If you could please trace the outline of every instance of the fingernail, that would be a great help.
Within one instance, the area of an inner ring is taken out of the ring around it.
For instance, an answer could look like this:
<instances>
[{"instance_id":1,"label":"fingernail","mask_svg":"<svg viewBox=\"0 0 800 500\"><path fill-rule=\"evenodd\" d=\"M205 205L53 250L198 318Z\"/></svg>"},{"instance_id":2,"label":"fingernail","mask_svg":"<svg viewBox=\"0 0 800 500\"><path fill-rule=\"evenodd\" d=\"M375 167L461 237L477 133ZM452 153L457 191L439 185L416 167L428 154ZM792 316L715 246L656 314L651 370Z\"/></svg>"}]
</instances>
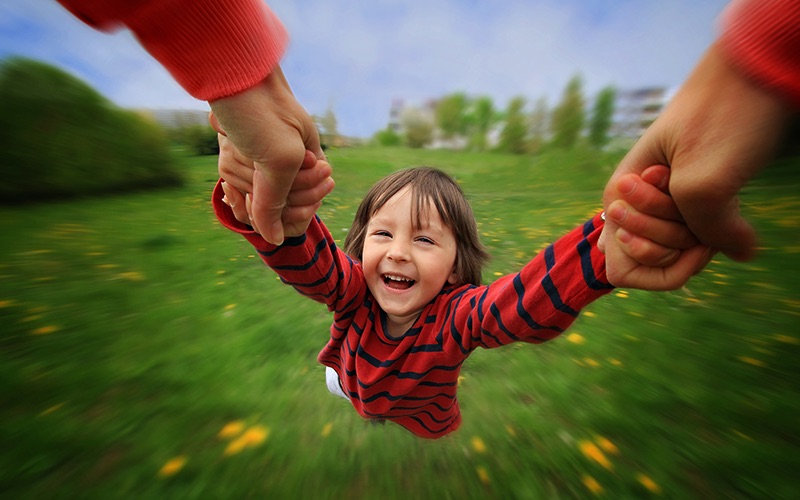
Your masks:
<instances>
[{"instance_id":1,"label":"fingernail","mask_svg":"<svg viewBox=\"0 0 800 500\"><path fill-rule=\"evenodd\" d=\"M617 204L613 204L609 209L606 214L609 217L615 222L620 223L624 221L627 211L625 208Z\"/></svg>"},{"instance_id":2,"label":"fingernail","mask_svg":"<svg viewBox=\"0 0 800 500\"><path fill-rule=\"evenodd\" d=\"M637 183L633 178L623 177L618 184L618 190L624 194L630 194L637 188Z\"/></svg>"},{"instance_id":3,"label":"fingernail","mask_svg":"<svg viewBox=\"0 0 800 500\"><path fill-rule=\"evenodd\" d=\"M273 239L272 243L279 246L283 243L284 239L283 230L283 223L279 220L274 222L271 229L271 232Z\"/></svg>"},{"instance_id":4,"label":"fingernail","mask_svg":"<svg viewBox=\"0 0 800 500\"><path fill-rule=\"evenodd\" d=\"M222 202L228 205L229 205L229 202L226 195L225 194L222 198Z\"/></svg>"}]
</instances>

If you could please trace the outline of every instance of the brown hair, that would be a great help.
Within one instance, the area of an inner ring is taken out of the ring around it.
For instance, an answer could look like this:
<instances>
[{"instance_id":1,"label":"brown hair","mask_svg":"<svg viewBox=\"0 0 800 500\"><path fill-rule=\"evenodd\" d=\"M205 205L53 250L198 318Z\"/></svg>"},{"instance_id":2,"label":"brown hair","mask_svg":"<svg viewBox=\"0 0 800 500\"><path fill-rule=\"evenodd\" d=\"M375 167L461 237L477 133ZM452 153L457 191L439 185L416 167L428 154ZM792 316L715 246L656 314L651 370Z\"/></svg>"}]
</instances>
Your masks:
<instances>
[{"instance_id":1,"label":"brown hair","mask_svg":"<svg viewBox=\"0 0 800 500\"><path fill-rule=\"evenodd\" d=\"M412 216L417 227L422 226L421 222L425 211L435 207L444 224L452 230L456 240L456 255L455 272L460 284L481 285L481 269L489 257L479 239L476 221L472 210L462 190L450 176L440 170L429 167L416 167L395 172L377 182L369 191L358 207L352 226L345 239L344 246L345 252L360 261L369 220L386 202L408 185L412 192Z\"/></svg>"}]
</instances>

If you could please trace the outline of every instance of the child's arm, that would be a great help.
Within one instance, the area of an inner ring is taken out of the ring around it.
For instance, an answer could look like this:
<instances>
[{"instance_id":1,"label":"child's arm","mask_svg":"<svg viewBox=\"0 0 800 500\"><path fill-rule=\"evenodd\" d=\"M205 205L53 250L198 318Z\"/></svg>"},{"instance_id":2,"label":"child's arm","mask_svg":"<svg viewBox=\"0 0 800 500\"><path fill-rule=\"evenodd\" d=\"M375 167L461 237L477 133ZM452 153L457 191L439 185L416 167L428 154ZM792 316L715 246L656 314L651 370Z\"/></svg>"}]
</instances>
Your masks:
<instances>
[{"instance_id":1,"label":"child's arm","mask_svg":"<svg viewBox=\"0 0 800 500\"><path fill-rule=\"evenodd\" d=\"M620 226L614 236L619 245L609 245L606 252L606 270L609 281L616 286L652 290L671 290L681 287L708 262L713 253L708 247L699 244L682 219L673 200L666 191L670 172L669 168L660 165L648 168L640 175L628 174L618 179L616 189L622 198L609 205L606 216Z\"/></svg>"}]
</instances>

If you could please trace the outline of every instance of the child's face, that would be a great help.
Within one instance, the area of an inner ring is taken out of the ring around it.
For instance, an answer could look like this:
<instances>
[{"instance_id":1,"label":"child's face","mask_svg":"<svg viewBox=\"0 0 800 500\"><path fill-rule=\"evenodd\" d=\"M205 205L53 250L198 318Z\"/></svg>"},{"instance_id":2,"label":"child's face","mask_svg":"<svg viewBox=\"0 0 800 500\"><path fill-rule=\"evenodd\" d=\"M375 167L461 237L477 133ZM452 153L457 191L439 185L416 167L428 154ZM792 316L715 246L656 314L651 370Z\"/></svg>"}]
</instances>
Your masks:
<instances>
[{"instance_id":1,"label":"child's face","mask_svg":"<svg viewBox=\"0 0 800 500\"><path fill-rule=\"evenodd\" d=\"M445 283L456 284L454 269L456 255L456 241L452 230L443 223L436 209L431 206L422 215L423 227L416 228L412 216L412 196L410 188L406 187L391 198L371 217L367 226L362 255L362 263L367 285L391 323L404 328L410 327L421 311L441 290Z\"/></svg>"}]
</instances>

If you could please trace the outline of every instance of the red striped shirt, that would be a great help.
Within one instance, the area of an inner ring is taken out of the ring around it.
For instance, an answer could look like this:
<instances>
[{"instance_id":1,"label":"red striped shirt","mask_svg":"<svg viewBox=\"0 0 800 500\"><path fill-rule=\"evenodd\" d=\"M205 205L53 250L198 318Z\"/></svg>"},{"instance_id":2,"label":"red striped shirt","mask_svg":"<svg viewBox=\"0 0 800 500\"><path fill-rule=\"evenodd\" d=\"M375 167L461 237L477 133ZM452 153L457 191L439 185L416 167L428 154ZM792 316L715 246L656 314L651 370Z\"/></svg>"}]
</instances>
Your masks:
<instances>
[{"instance_id":1,"label":"red striped shirt","mask_svg":"<svg viewBox=\"0 0 800 500\"><path fill-rule=\"evenodd\" d=\"M225 226L241 234L253 244L263 259L283 280L302 294L325 304L335 314L330 339L317 359L337 372L343 389L362 417L388 419L425 438L438 438L456 429L462 420L455 392L461 365L474 349L499 347L517 341L540 343L558 336L574 321L581 309L613 288L605 279L605 258L595 247L603 224L599 215L561 238L531 260L520 272L503 277L487 286L447 286L427 305L411 328L401 338L392 338L386 334L385 316L367 288L361 266L339 249L326 227L316 218L302 237L288 238L280 248L270 244L235 220L229 208L221 202L222 192L218 185L214 198L215 212Z\"/></svg>"}]
</instances>

